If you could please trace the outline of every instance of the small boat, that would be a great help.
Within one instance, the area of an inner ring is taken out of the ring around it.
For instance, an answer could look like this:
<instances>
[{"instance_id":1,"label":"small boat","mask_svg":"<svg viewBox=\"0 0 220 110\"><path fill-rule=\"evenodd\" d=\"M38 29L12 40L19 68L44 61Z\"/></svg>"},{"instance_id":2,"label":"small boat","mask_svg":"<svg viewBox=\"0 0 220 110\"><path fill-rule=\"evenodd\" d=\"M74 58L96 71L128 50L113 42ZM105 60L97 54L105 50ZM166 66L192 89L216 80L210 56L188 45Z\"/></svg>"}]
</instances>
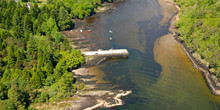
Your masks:
<instances>
[{"instance_id":1,"label":"small boat","mask_svg":"<svg viewBox=\"0 0 220 110\"><path fill-rule=\"evenodd\" d=\"M112 40L112 38L110 36L110 40Z\"/></svg>"},{"instance_id":2,"label":"small boat","mask_svg":"<svg viewBox=\"0 0 220 110\"><path fill-rule=\"evenodd\" d=\"M110 29L109 32L109 33L113 33Z\"/></svg>"}]
</instances>

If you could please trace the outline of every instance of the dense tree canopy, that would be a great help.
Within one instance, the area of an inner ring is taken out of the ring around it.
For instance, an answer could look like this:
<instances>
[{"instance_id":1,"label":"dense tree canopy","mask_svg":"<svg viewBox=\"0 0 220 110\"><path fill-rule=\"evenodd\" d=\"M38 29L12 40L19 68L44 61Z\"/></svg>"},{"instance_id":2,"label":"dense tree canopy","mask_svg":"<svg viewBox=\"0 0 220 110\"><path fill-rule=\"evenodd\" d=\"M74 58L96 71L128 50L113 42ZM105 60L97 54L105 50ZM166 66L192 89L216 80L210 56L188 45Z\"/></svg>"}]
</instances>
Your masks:
<instances>
[{"instance_id":1,"label":"dense tree canopy","mask_svg":"<svg viewBox=\"0 0 220 110\"><path fill-rule=\"evenodd\" d=\"M72 96L77 90L76 86L74 84L74 79L70 70L76 68L86 61L85 60L80 51L71 48L67 40L60 31L73 28L74 24L72 18L79 18L81 19L94 13L96 9L105 0L47 0L48 4L38 6L37 0L25 0L21 3L13 0L1 0L0 3L0 75L0 105L1 109L27 109L31 103L53 101ZM31 6L29 9L24 2L31 1Z\"/></svg>"},{"instance_id":2,"label":"dense tree canopy","mask_svg":"<svg viewBox=\"0 0 220 110\"><path fill-rule=\"evenodd\" d=\"M194 53L194 55L202 60L208 66L209 66L210 70L215 71L217 77L220 78L220 4L219 0L175 0L181 7L180 16L180 20L177 26L179 27L180 35L181 33L180 38L185 42Z\"/></svg>"}]
</instances>

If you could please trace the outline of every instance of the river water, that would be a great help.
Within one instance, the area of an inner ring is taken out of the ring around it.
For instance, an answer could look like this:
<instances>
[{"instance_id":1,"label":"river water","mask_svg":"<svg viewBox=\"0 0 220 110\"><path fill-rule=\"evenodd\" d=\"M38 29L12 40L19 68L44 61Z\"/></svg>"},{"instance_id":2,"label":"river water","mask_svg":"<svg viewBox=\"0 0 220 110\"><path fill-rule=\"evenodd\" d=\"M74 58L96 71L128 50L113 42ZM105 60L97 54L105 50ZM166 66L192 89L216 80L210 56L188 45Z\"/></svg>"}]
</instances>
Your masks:
<instances>
[{"instance_id":1,"label":"river water","mask_svg":"<svg viewBox=\"0 0 220 110\"><path fill-rule=\"evenodd\" d=\"M158 0L126 0L119 3L115 3L114 5L116 9L113 11L108 13L94 16L86 20L92 30L91 34L90 41L94 43L96 48L107 49L111 48L116 49L123 48L128 49L130 55L128 59L112 60L106 62L96 67L101 74L102 79L114 85L114 87L126 90L132 90L134 93L122 98L125 104L122 106L115 107L109 109L116 110L189 110L220 110L220 97L211 94L201 73L194 68L179 44L170 36L168 31L170 18L164 15L164 10L162 9ZM171 9L169 13L172 16L176 12Z\"/></svg>"}]
</instances>

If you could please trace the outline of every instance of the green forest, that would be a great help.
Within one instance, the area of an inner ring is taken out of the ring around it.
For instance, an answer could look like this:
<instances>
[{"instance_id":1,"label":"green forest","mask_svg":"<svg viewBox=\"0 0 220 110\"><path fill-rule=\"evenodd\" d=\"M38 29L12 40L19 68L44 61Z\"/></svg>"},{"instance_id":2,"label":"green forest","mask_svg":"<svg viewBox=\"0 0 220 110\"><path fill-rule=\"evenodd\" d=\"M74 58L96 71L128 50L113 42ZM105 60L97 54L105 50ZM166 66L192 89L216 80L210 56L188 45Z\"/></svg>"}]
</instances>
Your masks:
<instances>
[{"instance_id":1,"label":"green forest","mask_svg":"<svg viewBox=\"0 0 220 110\"><path fill-rule=\"evenodd\" d=\"M201 60L208 67L209 67L211 72L215 73L216 77L220 80L220 1L218 0L174 0L181 8L179 15L180 15L180 19L178 22L177 26L180 33L180 39L184 41L189 48L191 49L194 54L194 56Z\"/></svg>"},{"instance_id":2,"label":"green forest","mask_svg":"<svg viewBox=\"0 0 220 110\"><path fill-rule=\"evenodd\" d=\"M95 13L96 9L105 1L103 0L48 0L46 4L42 5L40 1L30 0L1 0L0 3L0 75L0 109L6 110L29 109L30 104L35 103L40 103L44 102L55 101L72 96L78 89L75 83L71 70L78 67L85 62L85 59L81 52L70 47L69 43L60 31L71 29L74 27L73 19L82 19ZM31 3L29 8L27 5L29 1Z\"/></svg>"}]
</instances>

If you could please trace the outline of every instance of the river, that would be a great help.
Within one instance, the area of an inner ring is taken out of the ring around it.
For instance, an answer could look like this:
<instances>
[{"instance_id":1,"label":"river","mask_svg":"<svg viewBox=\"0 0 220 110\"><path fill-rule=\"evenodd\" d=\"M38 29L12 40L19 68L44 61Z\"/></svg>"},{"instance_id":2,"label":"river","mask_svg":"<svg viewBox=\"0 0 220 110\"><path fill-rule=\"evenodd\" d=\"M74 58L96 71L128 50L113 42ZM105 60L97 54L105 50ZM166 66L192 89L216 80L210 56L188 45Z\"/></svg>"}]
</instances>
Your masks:
<instances>
[{"instance_id":1,"label":"river","mask_svg":"<svg viewBox=\"0 0 220 110\"><path fill-rule=\"evenodd\" d=\"M116 110L190 110L220 110L220 97L212 95L208 88L204 79L202 73L193 68L192 64L189 60L181 47L169 34L168 30L169 26L170 16L173 16L176 12L171 8L167 15L162 8L158 0L126 0L119 3L113 3L116 9L111 12L91 17L86 20L92 30L91 34L90 41L95 44L96 49L108 49L112 48L115 49L124 48L129 50L130 55L128 59L112 60L106 62L96 67L101 74L101 79L114 85L114 87L126 90L132 90L133 93L123 98L125 105L116 107L109 109Z\"/></svg>"}]
</instances>

